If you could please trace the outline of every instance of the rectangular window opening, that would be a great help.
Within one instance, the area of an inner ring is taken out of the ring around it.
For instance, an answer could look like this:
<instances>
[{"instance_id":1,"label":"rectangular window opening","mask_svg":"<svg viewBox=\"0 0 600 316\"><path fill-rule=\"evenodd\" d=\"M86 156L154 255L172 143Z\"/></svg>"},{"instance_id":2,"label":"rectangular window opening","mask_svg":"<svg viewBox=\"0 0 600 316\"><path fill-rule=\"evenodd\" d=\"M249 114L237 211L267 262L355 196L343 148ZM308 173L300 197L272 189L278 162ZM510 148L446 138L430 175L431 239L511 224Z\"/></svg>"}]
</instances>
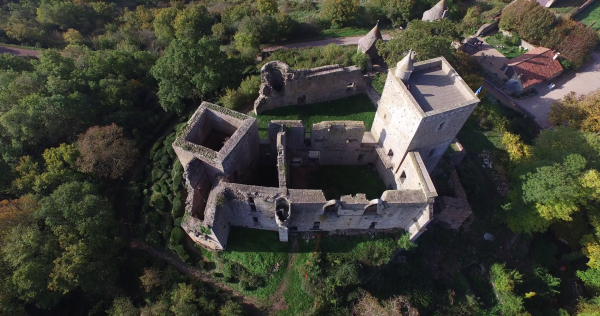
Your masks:
<instances>
[{"instance_id":1,"label":"rectangular window opening","mask_svg":"<svg viewBox=\"0 0 600 316\"><path fill-rule=\"evenodd\" d=\"M358 158L358 162L363 162L365 154L359 154Z\"/></svg>"},{"instance_id":2,"label":"rectangular window opening","mask_svg":"<svg viewBox=\"0 0 600 316\"><path fill-rule=\"evenodd\" d=\"M314 222L314 224L312 230L319 230L320 228L320 222Z\"/></svg>"},{"instance_id":3,"label":"rectangular window opening","mask_svg":"<svg viewBox=\"0 0 600 316\"><path fill-rule=\"evenodd\" d=\"M369 227L369 229L375 229L377 222L372 222Z\"/></svg>"},{"instance_id":4,"label":"rectangular window opening","mask_svg":"<svg viewBox=\"0 0 600 316\"><path fill-rule=\"evenodd\" d=\"M258 223L258 218L257 217L253 217L253 219L254 223Z\"/></svg>"}]
</instances>

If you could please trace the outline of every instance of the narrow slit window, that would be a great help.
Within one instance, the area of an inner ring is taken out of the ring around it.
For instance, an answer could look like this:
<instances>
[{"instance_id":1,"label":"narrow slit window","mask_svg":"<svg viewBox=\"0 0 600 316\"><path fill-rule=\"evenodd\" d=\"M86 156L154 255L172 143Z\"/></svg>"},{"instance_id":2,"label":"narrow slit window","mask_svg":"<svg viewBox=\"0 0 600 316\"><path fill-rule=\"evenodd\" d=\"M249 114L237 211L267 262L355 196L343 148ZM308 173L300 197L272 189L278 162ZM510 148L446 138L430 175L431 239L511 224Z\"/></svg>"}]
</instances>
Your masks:
<instances>
[{"instance_id":1,"label":"narrow slit window","mask_svg":"<svg viewBox=\"0 0 600 316\"><path fill-rule=\"evenodd\" d=\"M428 157L432 157L435 153L435 149L433 149L429 152Z\"/></svg>"},{"instance_id":2,"label":"narrow slit window","mask_svg":"<svg viewBox=\"0 0 600 316\"><path fill-rule=\"evenodd\" d=\"M437 131L438 129L438 131L443 129L445 126L446 122L442 122L438 127Z\"/></svg>"},{"instance_id":3,"label":"narrow slit window","mask_svg":"<svg viewBox=\"0 0 600 316\"><path fill-rule=\"evenodd\" d=\"M250 206L251 210L252 211L256 211L256 208L253 197L248 197L248 202Z\"/></svg>"}]
</instances>

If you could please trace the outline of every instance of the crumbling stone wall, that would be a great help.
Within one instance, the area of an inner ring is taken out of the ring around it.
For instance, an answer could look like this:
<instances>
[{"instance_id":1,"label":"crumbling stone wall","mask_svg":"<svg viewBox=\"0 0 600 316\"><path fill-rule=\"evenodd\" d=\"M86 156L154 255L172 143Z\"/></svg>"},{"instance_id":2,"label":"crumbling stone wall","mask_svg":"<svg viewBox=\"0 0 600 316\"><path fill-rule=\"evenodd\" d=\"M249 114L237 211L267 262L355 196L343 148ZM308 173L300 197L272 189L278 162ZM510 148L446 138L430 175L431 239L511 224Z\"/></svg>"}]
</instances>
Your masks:
<instances>
[{"instance_id":1,"label":"crumbling stone wall","mask_svg":"<svg viewBox=\"0 0 600 316\"><path fill-rule=\"evenodd\" d=\"M233 182L245 182L253 177L259 164L259 143L257 122L255 118L211 104L207 102L203 102L188 122L187 125L172 145L176 153L185 169L194 160L200 160L208 176L212 179L219 177L230 177ZM214 131L228 136L224 138L219 151L210 148L204 143Z\"/></svg>"},{"instance_id":2,"label":"crumbling stone wall","mask_svg":"<svg viewBox=\"0 0 600 316\"><path fill-rule=\"evenodd\" d=\"M292 105L301 105L315 103L342 98L364 92L366 88L366 80L360 67L353 66L345 67L334 65L319 67L311 69L291 70L288 64L278 61L266 63L261 69L261 84L258 97L254 105L254 112L258 114L266 110Z\"/></svg>"},{"instance_id":3,"label":"crumbling stone wall","mask_svg":"<svg viewBox=\"0 0 600 316\"><path fill-rule=\"evenodd\" d=\"M375 162L377 156L375 152L376 144L368 131L367 133L363 121L325 121L312 125L310 134L305 133L305 124L301 121L278 120L269 122L268 128L269 142L271 146L271 155L275 157L279 154L276 147L278 131L286 130L286 149L288 160L294 165L300 164L304 165L310 162L326 165L361 165ZM318 158L313 157L318 154Z\"/></svg>"},{"instance_id":4,"label":"crumbling stone wall","mask_svg":"<svg viewBox=\"0 0 600 316\"><path fill-rule=\"evenodd\" d=\"M445 81L439 83L450 97L457 92L465 98L463 103L454 98L448 106L445 98L435 95L438 103L425 109L415 98L423 99L423 95L414 95L401 79L394 77L394 68L390 69L383 93L376 102L377 110L372 130L367 132L363 122L341 121L322 122L312 125L308 134L302 121L272 121L268 127L269 140L259 140L256 119L207 103L201 105L173 146L185 169L188 194L182 227L195 242L209 249L222 250L226 247L230 226L238 226L277 231L281 241L287 241L289 231L327 231L351 229L378 229L401 228L409 232L412 239L417 238L431 219L433 200L437 195L427 169L432 170L479 101L443 57L415 64L413 74L437 66L430 82L418 82L425 90L434 85L436 78L443 77ZM261 93L255 104L255 112L282 106L318 102L364 91L364 80L359 69L330 66L292 72L285 63L273 62L265 65L261 71L262 78ZM338 200L327 201L321 190L287 189L287 166L308 163L311 159L318 164L373 164L388 188L379 199L367 200L364 194L343 196ZM242 184L256 172L261 147L264 151L261 161L278 165L279 187L265 187ZM349 87L340 88L346 81L354 83Z\"/></svg>"},{"instance_id":5,"label":"crumbling stone wall","mask_svg":"<svg viewBox=\"0 0 600 316\"><path fill-rule=\"evenodd\" d=\"M273 188L223 182L219 182L211 192L206 209L205 219L201 221L191 216L186 216L182 228L191 236L194 241L210 249L225 249L229 227L235 226L278 231L282 240L287 240L287 229L297 231L329 231L349 229L379 229L402 228L409 232L414 238L424 231L424 228L432 218L433 199L437 194L434 188L421 176L416 176L414 180L409 182L411 186L404 190L386 190L379 199L369 201L364 194L342 196L339 200L327 201L321 190L308 190ZM288 213L282 217L278 212L278 204L281 200L288 204ZM424 174L414 170L415 175Z\"/></svg>"}]
</instances>

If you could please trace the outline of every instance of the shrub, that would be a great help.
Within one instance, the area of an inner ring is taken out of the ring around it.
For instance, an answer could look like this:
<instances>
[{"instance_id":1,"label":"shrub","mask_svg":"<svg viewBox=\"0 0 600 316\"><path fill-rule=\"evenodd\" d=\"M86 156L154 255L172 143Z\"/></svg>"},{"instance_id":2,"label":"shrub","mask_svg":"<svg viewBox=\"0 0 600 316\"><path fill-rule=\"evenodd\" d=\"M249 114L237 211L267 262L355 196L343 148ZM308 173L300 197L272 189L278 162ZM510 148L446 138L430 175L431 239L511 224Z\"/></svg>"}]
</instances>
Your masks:
<instances>
[{"instance_id":1,"label":"shrub","mask_svg":"<svg viewBox=\"0 0 600 316\"><path fill-rule=\"evenodd\" d=\"M222 96L219 101L224 107L230 109L234 110L238 110L244 105L244 101L245 101L243 96L238 90L232 89L227 89L225 95Z\"/></svg>"},{"instance_id":2,"label":"shrub","mask_svg":"<svg viewBox=\"0 0 600 316\"><path fill-rule=\"evenodd\" d=\"M179 227L174 227L171 232L169 243L171 245L180 245L183 241L185 232Z\"/></svg>"},{"instance_id":3,"label":"shrub","mask_svg":"<svg viewBox=\"0 0 600 316\"><path fill-rule=\"evenodd\" d=\"M181 224L183 220L183 217L179 217L175 219L174 224L175 227L181 227Z\"/></svg>"},{"instance_id":4,"label":"shrub","mask_svg":"<svg viewBox=\"0 0 600 316\"><path fill-rule=\"evenodd\" d=\"M357 53L353 55L352 60L353 64L357 66L361 67L361 69L365 70L367 66L368 60L368 56L365 54L358 52Z\"/></svg>"},{"instance_id":5,"label":"shrub","mask_svg":"<svg viewBox=\"0 0 600 316\"><path fill-rule=\"evenodd\" d=\"M189 256L186 251L183 245L175 245L177 246L173 246L172 248L184 262L187 262L189 260Z\"/></svg>"},{"instance_id":6,"label":"shrub","mask_svg":"<svg viewBox=\"0 0 600 316\"><path fill-rule=\"evenodd\" d=\"M161 211L165 211L166 205L167 207L167 201L166 203L164 196L160 193L156 192L151 196L151 200L150 201L152 206L154 206L157 210Z\"/></svg>"},{"instance_id":7,"label":"shrub","mask_svg":"<svg viewBox=\"0 0 600 316\"><path fill-rule=\"evenodd\" d=\"M184 212L183 202L182 199L182 194L178 192L173 200L173 204L172 211L171 213L174 218L182 217Z\"/></svg>"},{"instance_id":8,"label":"shrub","mask_svg":"<svg viewBox=\"0 0 600 316\"><path fill-rule=\"evenodd\" d=\"M327 20L331 22L331 28L339 28L350 25L352 23L358 18L359 8L359 0L324 0L322 7L322 17Z\"/></svg>"}]
</instances>

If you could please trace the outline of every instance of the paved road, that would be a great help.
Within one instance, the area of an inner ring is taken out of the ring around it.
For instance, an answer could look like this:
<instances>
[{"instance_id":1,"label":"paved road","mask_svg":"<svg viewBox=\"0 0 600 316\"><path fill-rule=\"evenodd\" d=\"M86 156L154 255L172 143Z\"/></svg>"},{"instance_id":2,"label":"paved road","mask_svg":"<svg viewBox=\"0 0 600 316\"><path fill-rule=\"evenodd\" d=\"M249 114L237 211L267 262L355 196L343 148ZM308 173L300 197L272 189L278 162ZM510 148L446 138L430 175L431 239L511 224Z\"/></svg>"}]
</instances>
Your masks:
<instances>
[{"instance_id":1,"label":"paved road","mask_svg":"<svg viewBox=\"0 0 600 316\"><path fill-rule=\"evenodd\" d=\"M547 119L551 104L558 99L563 97L572 91L578 94L587 94L600 88L600 54L596 53L592 53L592 58L576 73L568 73L560 76L551 82L557 85L553 90L549 90L546 83L542 83L535 86L535 88L539 94L536 96L522 100L514 100L518 105L534 115L536 121L542 128L546 128L551 125Z\"/></svg>"},{"instance_id":2,"label":"paved road","mask_svg":"<svg viewBox=\"0 0 600 316\"><path fill-rule=\"evenodd\" d=\"M339 45L357 45L359 40L363 36L353 36L351 37L347 37L331 38L322 40L302 42L281 45L277 45L269 47L262 49L263 52L270 52L281 49L312 47L325 46L332 43ZM389 41L390 37L388 34L382 34L382 38Z\"/></svg>"},{"instance_id":3,"label":"paved road","mask_svg":"<svg viewBox=\"0 0 600 316\"><path fill-rule=\"evenodd\" d=\"M19 48L0 45L0 54L3 53L9 53L16 56L30 56L39 57L40 52L36 50Z\"/></svg>"}]
</instances>

